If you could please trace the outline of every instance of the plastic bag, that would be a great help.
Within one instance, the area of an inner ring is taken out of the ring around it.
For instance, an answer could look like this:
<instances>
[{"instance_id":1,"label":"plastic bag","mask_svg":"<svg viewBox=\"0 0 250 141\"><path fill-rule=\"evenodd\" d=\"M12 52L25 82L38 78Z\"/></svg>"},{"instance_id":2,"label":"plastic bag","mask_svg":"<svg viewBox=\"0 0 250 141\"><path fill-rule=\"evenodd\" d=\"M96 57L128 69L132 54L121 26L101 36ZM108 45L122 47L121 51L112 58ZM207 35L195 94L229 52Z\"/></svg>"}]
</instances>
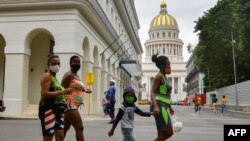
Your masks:
<instances>
[{"instance_id":1,"label":"plastic bag","mask_svg":"<svg viewBox=\"0 0 250 141\"><path fill-rule=\"evenodd\" d=\"M183 127L183 123L176 120L176 116L174 114L172 117L172 121L173 131L176 132L180 132L181 131Z\"/></svg>"}]
</instances>

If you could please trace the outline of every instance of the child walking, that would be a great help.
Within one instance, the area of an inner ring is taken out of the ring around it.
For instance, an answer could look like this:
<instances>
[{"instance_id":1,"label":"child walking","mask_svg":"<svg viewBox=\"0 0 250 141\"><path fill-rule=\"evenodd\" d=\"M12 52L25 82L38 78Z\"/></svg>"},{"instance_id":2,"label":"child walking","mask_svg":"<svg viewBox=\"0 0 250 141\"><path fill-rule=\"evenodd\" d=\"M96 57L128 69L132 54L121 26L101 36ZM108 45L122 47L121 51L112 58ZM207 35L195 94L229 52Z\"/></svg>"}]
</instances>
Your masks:
<instances>
[{"instance_id":1,"label":"child walking","mask_svg":"<svg viewBox=\"0 0 250 141\"><path fill-rule=\"evenodd\" d=\"M135 93L133 88L129 86L130 87L128 87L124 89L123 98L124 100L121 105L118 112L112 127L108 133L109 137L111 137L114 133L116 127L120 120L121 120L121 129L123 136L123 141L136 141L133 131L134 125L134 113L137 113L138 115L150 117L151 113L149 112L144 112L140 109L134 104L137 100Z\"/></svg>"},{"instance_id":2,"label":"child walking","mask_svg":"<svg viewBox=\"0 0 250 141\"><path fill-rule=\"evenodd\" d=\"M107 110L108 106L108 100L106 98L106 93L107 93L105 90L104 95L102 99L102 104L103 110L105 117L108 113L107 111L108 109Z\"/></svg>"}]
</instances>

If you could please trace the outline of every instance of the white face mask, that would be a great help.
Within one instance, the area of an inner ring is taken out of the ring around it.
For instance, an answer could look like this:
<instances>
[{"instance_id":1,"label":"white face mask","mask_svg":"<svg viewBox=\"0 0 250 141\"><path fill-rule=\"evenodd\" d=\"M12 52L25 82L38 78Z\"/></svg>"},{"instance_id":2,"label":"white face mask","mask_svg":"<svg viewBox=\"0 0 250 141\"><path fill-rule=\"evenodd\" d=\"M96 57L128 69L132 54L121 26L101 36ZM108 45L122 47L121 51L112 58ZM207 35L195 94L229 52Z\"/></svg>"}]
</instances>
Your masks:
<instances>
[{"instance_id":1,"label":"white face mask","mask_svg":"<svg viewBox=\"0 0 250 141\"><path fill-rule=\"evenodd\" d=\"M52 72L57 73L59 72L60 68L60 66L59 65L55 65L53 66L49 66L49 68Z\"/></svg>"}]
</instances>

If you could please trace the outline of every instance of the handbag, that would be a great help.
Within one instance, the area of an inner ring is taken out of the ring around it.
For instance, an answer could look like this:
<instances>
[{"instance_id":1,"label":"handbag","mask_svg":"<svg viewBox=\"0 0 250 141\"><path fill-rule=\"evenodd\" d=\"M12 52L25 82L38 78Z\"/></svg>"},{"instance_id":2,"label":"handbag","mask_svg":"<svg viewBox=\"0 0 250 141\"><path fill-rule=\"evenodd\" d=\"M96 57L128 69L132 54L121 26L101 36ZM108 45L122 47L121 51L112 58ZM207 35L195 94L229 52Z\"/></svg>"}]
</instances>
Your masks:
<instances>
[{"instance_id":1,"label":"handbag","mask_svg":"<svg viewBox=\"0 0 250 141\"><path fill-rule=\"evenodd\" d=\"M181 131L183 127L183 123L179 121L178 122L175 115L174 115L170 118L172 118L172 124L174 133L175 132L180 132Z\"/></svg>"}]
</instances>

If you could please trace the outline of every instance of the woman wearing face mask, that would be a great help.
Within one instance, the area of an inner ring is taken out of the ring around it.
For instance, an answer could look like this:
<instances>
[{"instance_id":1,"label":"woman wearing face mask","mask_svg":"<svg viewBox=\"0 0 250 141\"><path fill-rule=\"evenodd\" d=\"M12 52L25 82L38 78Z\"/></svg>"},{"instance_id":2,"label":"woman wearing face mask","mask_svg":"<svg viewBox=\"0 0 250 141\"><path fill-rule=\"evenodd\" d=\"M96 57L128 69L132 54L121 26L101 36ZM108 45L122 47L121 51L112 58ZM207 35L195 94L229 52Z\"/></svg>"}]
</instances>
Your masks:
<instances>
[{"instance_id":1,"label":"woman wearing face mask","mask_svg":"<svg viewBox=\"0 0 250 141\"><path fill-rule=\"evenodd\" d=\"M171 72L170 62L168 58L165 56L161 56L157 57L157 54L152 56L152 60L156 65L159 69L159 71L156 75L153 82L151 90L151 102L152 100L151 110L155 116L155 120L157 128L158 135L155 141L164 141L171 137L173 134L173 130L172 125L168 111L169 109L170 114L173 115L174 111L171 106L171 92L172 88L169 84L167 80L166 74L170 74Z\"/></svg>"},{"instance_id":2,"label":"woman wearing face mask","mask_svg":"<svg viewBox=\"0 0 250 141\"><path fill-rule=\"evenodd\" d=\"M86 93L90 93L92 92L88 89L86 89L84 85L81 81L77 73L80 68L80 63L81 65L80 58L77 56L72 56L70 59L70 71L66 72L62 80L62 85L66 88L71 88L74 90L69 94L71 95L67 95L66 100L67 98L67 106L68 106L67 110L65 114L65 123L64 134L65 136L71 125L74 127L76 134L76 140L79 141L84 141L84 137L83 130L84 129L81 117L79 112L78 109L82 103L83 99L84 98L82 98L84 90Z\"/></svg>"},{"instance_id":3,"label":"woman wearing face mask","mask_svg":"<svg viewBox=\"0 0 250 141\"><path fill-rule=\"evenodd\" d=\"M53 139L54 134L55 136L56 141L63 141L64 135L64 128L63 130L64 125L63 112L59 112L55 110L56 105L62 103L66 103L65 93L66 94L67 94L71 93L72 89L71 88L65 89L61 86L56 77L56 73L58 73L60 68L60 60L58 56L56 55L51 55L48 59L47 66L48 64L49 71L43 75L42 79L41 80L41 97L39 105L39 116L41 123L43 135L43 141L52 141Z\"/></svg>"}]
</instances>

